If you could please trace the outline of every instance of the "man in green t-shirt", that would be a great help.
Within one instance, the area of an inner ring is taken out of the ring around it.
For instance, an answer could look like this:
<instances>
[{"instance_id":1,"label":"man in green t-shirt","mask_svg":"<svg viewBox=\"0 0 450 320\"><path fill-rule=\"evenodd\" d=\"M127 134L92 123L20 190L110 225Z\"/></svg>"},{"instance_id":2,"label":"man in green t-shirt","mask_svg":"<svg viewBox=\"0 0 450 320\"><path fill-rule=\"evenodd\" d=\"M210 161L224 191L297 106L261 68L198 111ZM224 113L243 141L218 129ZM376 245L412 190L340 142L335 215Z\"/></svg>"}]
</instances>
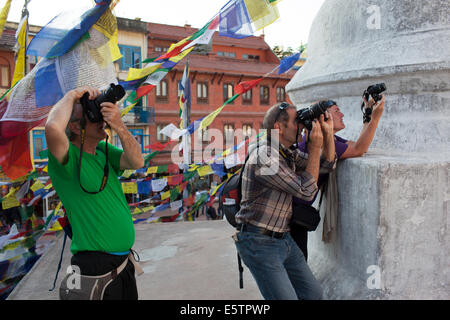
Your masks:
<instances>
[{"instance_id":1,"label":"man in green t-shirt","mask_svg":"<svg viewBox=\"0 0 450 320\"><path fill-rule=\"evenodd\" d=\"M104 121L97 123L90 122L85 115L79 101L86 91L92 101L101 93L96 88L82 87L68 92L50 111L45 128L46 139L49 152L48 172L53 185L65 208L73 233L71 248L73 255L71 263L79 268L82 275L97 276L106 274L116 269L125 262L134 243L135 235L130 211L118 178L122 170L140 168L144 166L144 160L141 151L141 147L130 133L122 121L117 104L106 102L101 104L101 111ZM137 290L133 264L129 260L125 268L107 287L104 293L103 299L138 299ZM117 148L102 141L107 137L105 130L106 123L119 137L123 150ZM97 193L102 183L106 161L109 168L107 183L103 190ZM85 137L83 145L81 141L82 127L81 122L85 118ZM80 169L80 150L81 146L83 151Z\"/></svg>"}]
</instances>

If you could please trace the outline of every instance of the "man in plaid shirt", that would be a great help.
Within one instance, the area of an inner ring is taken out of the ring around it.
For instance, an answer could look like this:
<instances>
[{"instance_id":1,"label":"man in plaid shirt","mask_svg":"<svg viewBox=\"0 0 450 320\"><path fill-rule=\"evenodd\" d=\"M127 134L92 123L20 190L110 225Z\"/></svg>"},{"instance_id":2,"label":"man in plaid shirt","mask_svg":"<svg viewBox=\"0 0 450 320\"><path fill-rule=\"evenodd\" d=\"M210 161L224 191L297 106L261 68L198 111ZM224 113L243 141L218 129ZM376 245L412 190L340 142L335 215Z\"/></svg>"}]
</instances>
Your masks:
<instances>
[{"instance_id":1,"label":"man in plaid shirt","mask_svg":"<svg viewBox=\"0 0 450 320\"><path fill-rule=\"evenodd\" d=\"M267 144L260 145L256 151L252 150L242 176L242 193L241 208L235 217L241 228L235 237L238 253L253 275L264 299L322 299L322 289L309 268L301 251L290 235L289 223L292 215L292 196L307 200L313 199L318 190L317 183L319 173L331 172L336 167L332 119L326 111L327 122L322 114L318 121L314 121L308 143L309 155L301 152L296 148L288 148L297 142L297 134L305 127L296 121L296 107L282 102L270 108L266 113L263 124L264 128L268 130Z\"/></svg>"}]
</instances>

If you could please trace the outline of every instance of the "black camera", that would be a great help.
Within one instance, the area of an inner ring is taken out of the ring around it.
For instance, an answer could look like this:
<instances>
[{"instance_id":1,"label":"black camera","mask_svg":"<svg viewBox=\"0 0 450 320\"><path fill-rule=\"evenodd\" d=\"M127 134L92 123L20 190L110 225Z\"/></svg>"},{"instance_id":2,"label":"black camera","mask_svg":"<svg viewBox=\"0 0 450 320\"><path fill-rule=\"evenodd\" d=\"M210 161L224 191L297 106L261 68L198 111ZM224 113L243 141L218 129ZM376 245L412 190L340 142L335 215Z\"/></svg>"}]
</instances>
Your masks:
<instances>
[{"instance_id":1,"label":"black camera","mask_svg":"<svg viewBox=\"0 0 450 320\"><path fill-rule=\"evenodd\" d=\"M382 97L381 93L385 91L386 90L386 86L385 83L380 83L378 84L372 85L367 88L364 92L364 94L363 94L366 100L369 101L369 95L373 98L375 102L381 101Z\"/></svg>"},{"instance_id":2,"label":"black camera","mask_svg":"<svg viewBox=\"0 0 450 320\"><path fill-rule=\"evenodd\" d=\"M335 103L337 102L330 100L324 100L326 101L321 101L306 108L298 110L296 119L298 123L302 123L310 132L312 129L312 121L316 119L319 119L321 114L324 114L326 110L330 107L337 104ZM326 117L325 120L327 120Z\"/></svg>"},{"instance_id":3,"label":"black camera","mask_svg":"<svg viewBox=\"0 0 450 320\"><path fill-rule=\"evenodd\" d=\"M386 87L385 83L380 83L378 84L372 85L370 86L364 91L363 96L366 100L367 102L369 101L369 97L371 96L375 102L381 101L382 97L381 93L385 91ZM361 109L363 113L363 123L366 123L371 121L372 108L368 108L364 109L364 102L363 100L361 107Z\"/></svg>"},{"instance_id":4,"label":"black camera","mask_svg":"<svg viewBox=\"0 0 450 320\"><path fill-rule=\"evenodd\" d=\"M109 88L102 93L96 98L90 101L88 92L85 93L80 100L83 110L87 117L90 122L95 123L104 121L101 112L101 103L108 102L115 103L124 97L125 93L124 88L120 85L116 85L111 83Z\"/></svg>"}]
</instances>

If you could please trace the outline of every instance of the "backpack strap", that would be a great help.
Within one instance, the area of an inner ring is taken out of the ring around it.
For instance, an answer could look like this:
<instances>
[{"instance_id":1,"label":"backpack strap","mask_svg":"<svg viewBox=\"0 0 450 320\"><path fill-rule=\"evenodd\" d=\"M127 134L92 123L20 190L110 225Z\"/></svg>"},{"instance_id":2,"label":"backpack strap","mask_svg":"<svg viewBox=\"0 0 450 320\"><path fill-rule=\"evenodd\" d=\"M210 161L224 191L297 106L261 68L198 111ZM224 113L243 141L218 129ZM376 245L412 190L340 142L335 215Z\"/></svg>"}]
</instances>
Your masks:
<instances>
[{"instance_id":1,"label":"backpack strap","mask_svg":"<svg viewBox=\"0 0 450 320\"><path fill-rule=\"evenodd\" d=\"M61 268L64 251L66 242L66 240L68 236L66 232L64 232L63 246L62 247L60 258L58 264L56 273L54 281L53 286L49 291L53 291L54 290L56 286L56 282L58 277L59 272Z\"/></svg>"},{"instance_id":2,"label":"backpack strap","mask_svg":"<svg viewBox=\"0 0 450 320\"><path fill-rule=\"evenodd\" d=\"M244 271L239 253L237 253L238 264L239 274L239 279L240 289L243 289L243 271Z\"/></svg>"}]
</instances>

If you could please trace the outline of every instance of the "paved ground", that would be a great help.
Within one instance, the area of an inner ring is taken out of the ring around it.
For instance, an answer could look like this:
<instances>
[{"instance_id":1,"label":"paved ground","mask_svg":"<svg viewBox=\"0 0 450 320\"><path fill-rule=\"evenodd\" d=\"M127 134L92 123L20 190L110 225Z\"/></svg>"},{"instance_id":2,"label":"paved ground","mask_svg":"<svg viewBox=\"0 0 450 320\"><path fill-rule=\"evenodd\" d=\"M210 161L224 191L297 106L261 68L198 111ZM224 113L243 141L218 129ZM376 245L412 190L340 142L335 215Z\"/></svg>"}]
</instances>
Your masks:
<instances>
[{"instance_id":1,"label":"paved ground","mask_svg":"<svg viewBox=\"0 0 450 320\"><path fill-rule=\"evenodd\" d=\"M236 250L231 236L234 232L233 228L225 221L221 220L209 221L201 221L201 215L196 222L183 222L148 224L135 224L136 240L134 248L140 256L145 273L137 279L139 298L143 300L203 300L208 299L219 300L262 299L258 289L248 269L244 270L244 290L239 289ZM49 292L53 282L62 247L62 237L59 238L52 247L42 256L30 272L24 278L7 299L14 300L58 300L58 291ZM70 242L67 242L62 268L59 275L57 285L64 276L70 261L71 254L69 250Z\"/></svg>"}]
</instances>

